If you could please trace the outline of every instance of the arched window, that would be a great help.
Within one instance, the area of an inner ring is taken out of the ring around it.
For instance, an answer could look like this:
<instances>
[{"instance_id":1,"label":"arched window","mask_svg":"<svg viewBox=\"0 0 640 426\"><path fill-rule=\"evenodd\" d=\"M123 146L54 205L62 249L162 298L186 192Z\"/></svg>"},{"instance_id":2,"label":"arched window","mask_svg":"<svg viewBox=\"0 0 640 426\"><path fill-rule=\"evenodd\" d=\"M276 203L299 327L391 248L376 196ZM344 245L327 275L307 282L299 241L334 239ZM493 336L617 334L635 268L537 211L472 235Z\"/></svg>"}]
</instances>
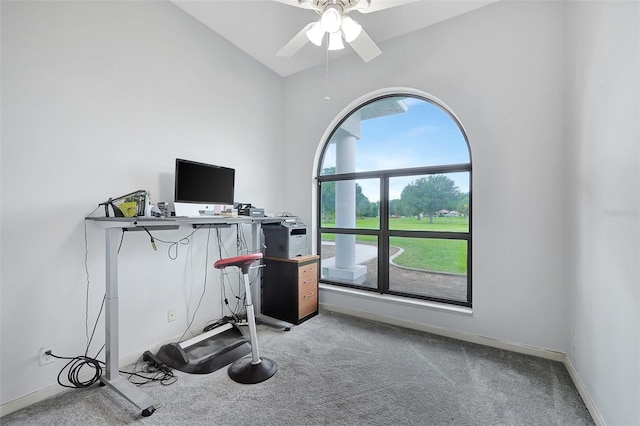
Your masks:
<instances>
[{"instance_id":1,"label":"arched window","mask_svg":"<svg viewBox=\"0 0 640 426\"><path fill-rule=\"evenodd\" d=\"M429 300L471 307L471 157L467 138L461 125L450 111L435 100L413 94L394 94L374 98L360 105L345 116L331 133L323 148L317 171L318 193L318 252L321 256L321 282L383 293Z\"/></svg>"}]
</instances>

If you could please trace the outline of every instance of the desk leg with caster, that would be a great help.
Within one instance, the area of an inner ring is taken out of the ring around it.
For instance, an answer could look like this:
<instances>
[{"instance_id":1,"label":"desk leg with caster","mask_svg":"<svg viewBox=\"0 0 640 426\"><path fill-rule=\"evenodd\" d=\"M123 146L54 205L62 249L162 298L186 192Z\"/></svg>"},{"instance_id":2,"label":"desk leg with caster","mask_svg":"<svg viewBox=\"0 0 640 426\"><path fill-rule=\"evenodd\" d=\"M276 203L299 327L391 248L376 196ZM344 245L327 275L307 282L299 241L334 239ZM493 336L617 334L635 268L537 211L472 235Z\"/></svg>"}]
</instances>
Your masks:
<instances>
[{"instance_id":1,"label":"desk leg with caster","mask_svg":"<svg viewBox=\"0 0 640 426\"><path fill-rule=\"evenodd\" d=\"M274 328L280 328L284 331L290 331L294 324L288 322L277 319L264 315L256 315L255 319L257 323L258 323L270 326Z\"/></svg>"},{"instance_id":2,"label":"desk leg with caster","mask_svg":"<svg viewBox=\"0 0 640 426\"><path fill-rule=\"evenodd\" d=\"M118 308L117 253L120 232L121 228L106 228L106 289L105 312L105 334L106 366L105 373L101 378L101 383L111 388L128 400L141 410L142 416L146 417L151 415L155 410L152 399L119 374Z\"/></svg>"}]
</instances>

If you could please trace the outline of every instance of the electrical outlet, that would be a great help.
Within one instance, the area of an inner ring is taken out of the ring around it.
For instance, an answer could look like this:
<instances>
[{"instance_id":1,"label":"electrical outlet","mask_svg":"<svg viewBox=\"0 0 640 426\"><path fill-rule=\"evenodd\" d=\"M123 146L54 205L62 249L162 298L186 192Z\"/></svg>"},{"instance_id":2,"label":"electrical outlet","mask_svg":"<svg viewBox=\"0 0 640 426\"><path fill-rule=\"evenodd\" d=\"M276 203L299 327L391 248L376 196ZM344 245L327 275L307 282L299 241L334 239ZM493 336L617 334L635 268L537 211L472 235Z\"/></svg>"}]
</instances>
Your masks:
<instances>
[{"instance_id":1,"label":"electrical outlet","mask_svg":"<svg viewBox=\"0 0 640 426\"><path fill-rule=\"evenodd\" d=\"M168 310L167 315L167 321L170 322L175 321L176 317L176 312L175 308L172 308Z\"/></svg>"},{"instance_id":2,"label":"electrical outlet","mask_svg":"<svg viewBox=\"0 0 640 426\"><path fill-rule=\"evenodd\" d=\"M55 349L54 350L54 346L48 346L40 349L39 356L39 362L40 366L50 364L54 362L54 357L51 355L46 353L48 352L53 353Z\"/></svg>"}]
</instances>

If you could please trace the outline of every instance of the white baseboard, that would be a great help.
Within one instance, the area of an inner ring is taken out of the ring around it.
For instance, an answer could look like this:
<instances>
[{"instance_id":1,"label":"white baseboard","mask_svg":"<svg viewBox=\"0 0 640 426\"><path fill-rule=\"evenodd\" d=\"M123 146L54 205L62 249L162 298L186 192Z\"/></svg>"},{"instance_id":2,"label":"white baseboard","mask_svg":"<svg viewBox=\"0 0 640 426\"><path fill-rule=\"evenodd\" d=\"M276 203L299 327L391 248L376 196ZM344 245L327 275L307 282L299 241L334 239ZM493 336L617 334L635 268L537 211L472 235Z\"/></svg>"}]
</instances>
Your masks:
<instances>
[{"instance_id":1,"label":"white baseboard","mask_svg":"<svg viewBox=\"0 0 640 426\"><path fill-rule=\"evenodd\" d=\"M41 401L54 396L66 390L65 388L61 387L56 383L55 385L50 385L44 388L15 399L4 404L0 405L0 418L7 415ZM83 380L89 378L90 377L82 378Z\"/></svg>"},{"instance_id":2,"label":"white baseboard","mask_svg":"<svg viewBox=\"0 0 640 426\"><path fill-rule=\"evenodd\" d=\"M361 311L334 305L322 304L321 309L327 311L331 311L402 327L430 333L459 340L483 345L561 362L565 365L575 386L583 400L588 410L597 426L606 426L606 425L587 389L584 385L578 373L573 366L569 358L564 353L520 344L516 344L491 338L439 327L430 326L409 321L392 318L368 312Z\"/></svg>"},{"instance_id":3,"label":"white baseboard","mask_svg":"<svg viewBox=\"0 0 640 426\"><path fill-rule=\"evenodd\" d=\"M483 345L539 357L556 361L563 362L565 358L564 353L536 347L508 342L496 339L450 329L427 325L410 321L393 318L371 313L333 305L322 304L321 309L335 312L407 328L430 333L459 340Z\"/></svg>"},{"instance_id":4,"label":"white baseboard","mask_svg":"<svg viewBox=\"0 0 640 426\"><path fill-rule=\"evenodd\" d=\"M591 396L574 367L569 357L565 355L564 359L564 363L574 383L586 406L594 421L597 426L607 426Z\"/></svg>"}]
</instances>

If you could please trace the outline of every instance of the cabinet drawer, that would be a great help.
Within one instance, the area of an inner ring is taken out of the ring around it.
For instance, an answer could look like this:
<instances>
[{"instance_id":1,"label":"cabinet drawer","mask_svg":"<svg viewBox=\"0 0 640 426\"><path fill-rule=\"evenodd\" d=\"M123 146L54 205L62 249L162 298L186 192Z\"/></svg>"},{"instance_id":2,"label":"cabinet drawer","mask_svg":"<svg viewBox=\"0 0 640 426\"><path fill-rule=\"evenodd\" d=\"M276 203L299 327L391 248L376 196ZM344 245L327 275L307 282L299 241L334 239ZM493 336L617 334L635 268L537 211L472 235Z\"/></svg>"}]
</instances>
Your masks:
<instances>
[{"instance_id":1,"label":"cabinet drawer","mask_svg":"<svg viewBox=\"0 0 640 426\"><path fill-rule=\"evenodd\" d=\"M298 272L299 276L298 277L298 282L301 284L306 284L310 282L317 283L317 263L311 263L313 264L308 264L300 266Z\"/></svg>"},{"instance_id":2,"label":"cabinet drawer","mask_svg":"<svg viewBox=\"0 0 640 426\"><path fill-rule=\"evenodd\" d=\"M301 285L299 296L298 309L298 319L301 319L317 311L318 302L317 293L317 286L306 286L304 292Z\"/></svg>"},{"instance_id":3,"label":"cabinet drawer","mask_svg":"<svg viewBox=\"0 0 640 426\"><path fill-rule=\"evenodd\" d=\"M317 280L317 263L301 265L299 269L298 294L298 311L299 319L303 318L317 311L318 302L317 289L318 291Z\"/></svg>"}]
</instances>

